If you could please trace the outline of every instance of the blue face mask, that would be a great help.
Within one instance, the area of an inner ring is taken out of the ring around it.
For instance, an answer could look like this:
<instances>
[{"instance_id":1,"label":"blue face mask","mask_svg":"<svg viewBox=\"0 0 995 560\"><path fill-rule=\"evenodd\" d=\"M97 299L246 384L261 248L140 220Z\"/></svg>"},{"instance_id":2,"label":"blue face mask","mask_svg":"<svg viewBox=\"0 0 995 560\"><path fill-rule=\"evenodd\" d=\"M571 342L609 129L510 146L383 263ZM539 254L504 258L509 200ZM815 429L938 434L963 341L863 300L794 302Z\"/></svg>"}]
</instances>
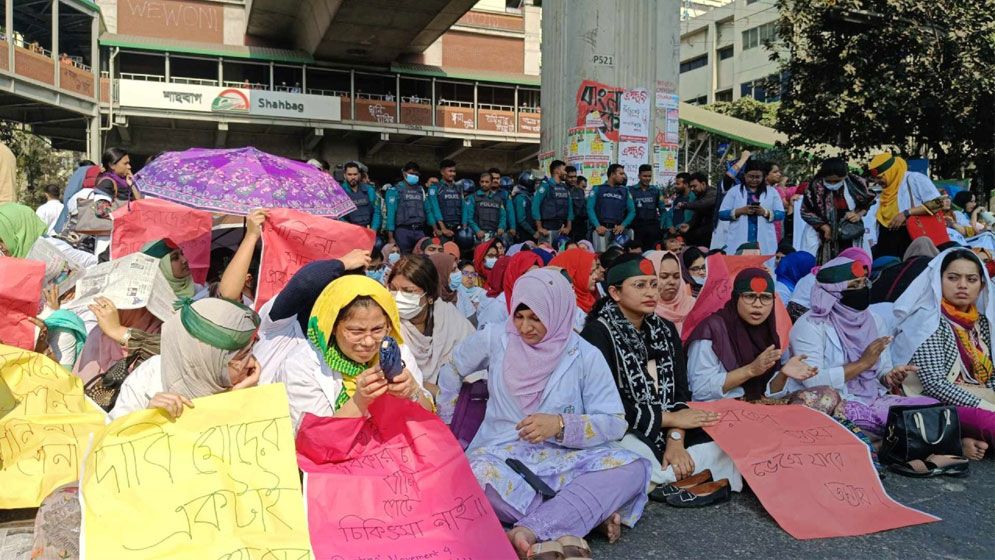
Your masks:
<instances>
[{"instance_id":1,"label":"blue face mask","mask_svg":"<svg viewBox=\"0 0 995 560\"><path fill-rule=\"evenodd\" d=\"M449 285L450 289L455 291L459 289L462 285L462 271L457 270L451 273L449 277Z\"/></svg>"},{"instance_id":2,"label":"blue face mask","mask_svg":"<svg viewBox=\"0 0 995 560\"><path fill-rule=\"evenodd\" d=\"M836 183L823 182L824 186L831 191L836 191L843 187L846 181L840 181Z\"/></svg>"},{"instance_id":3,"label":"blue face mask","mask_svg":"<svg viewBox=\"0 0 995 560\"><path fill-rule=\"evenodd\" d=\"M382 282L385 270L382 266L381 268L374 270L367 270L366 275L370 278L378 282Z\"/></svg>"},{"instance_id":4,"label":"blue face mask","mask_svg":"<svg viewBox=\"0 0 995 560\"><path fill-rule=\"evenodd\" d=\"M496 263L497 259L497 257L485 257L484 262L484 266L488 269L492 269Z\"/></svg>"},{"instance_id":5,"label":"blue face mask","mask_svg":"<svg viewBox=\"0 0 995 560\"><path fill-rule=\"evenodd\" d=\"M401 256L399 252L394 252L396 253L391 253L387 258L387 263L391 265L395 264L399 261L400 257Z\"/></svg>"},{"instance_id":6,"label":"blue face mask","mask_svg":"<svg viewBox=\"0 0 995 560\"><path fill-rule=\"evenodd\" d=\"M702 286L705 282L705 277L691 276L691 280L697 285Z\"/></svg>"},{"instance_id":7,"label":"blue face mask","mask_svg":"<svg viewBox=\"0 0 995 560\"><path fill-rule=\"evenodd\" d=\"M405 173L404 176L407 183L412 186L419 184L419 176L417 175Z\"/></svg>"}]
</instances>

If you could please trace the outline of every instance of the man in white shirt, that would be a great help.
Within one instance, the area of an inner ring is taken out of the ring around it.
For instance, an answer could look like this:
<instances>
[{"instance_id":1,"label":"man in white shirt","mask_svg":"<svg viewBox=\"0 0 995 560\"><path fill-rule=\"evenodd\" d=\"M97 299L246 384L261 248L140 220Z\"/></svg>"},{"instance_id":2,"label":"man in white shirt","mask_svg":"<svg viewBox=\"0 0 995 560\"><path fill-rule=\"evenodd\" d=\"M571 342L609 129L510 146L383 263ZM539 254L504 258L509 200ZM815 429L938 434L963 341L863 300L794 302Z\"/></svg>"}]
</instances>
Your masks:
<instances>
[{"instance_id":1,"label":"man in white shirt","mask_svg":"<svg viewBox=\"0 0 995 560\"><path fill-rule=\"evenodd\" d=\"M59 187L53 184L45 187L46 202L39 207L36 211L37 216L47 225L47 234L52 235L56 221L57 221L63 209L63 204L61 201L61 195Z\"/></svg>"}]
</instances>

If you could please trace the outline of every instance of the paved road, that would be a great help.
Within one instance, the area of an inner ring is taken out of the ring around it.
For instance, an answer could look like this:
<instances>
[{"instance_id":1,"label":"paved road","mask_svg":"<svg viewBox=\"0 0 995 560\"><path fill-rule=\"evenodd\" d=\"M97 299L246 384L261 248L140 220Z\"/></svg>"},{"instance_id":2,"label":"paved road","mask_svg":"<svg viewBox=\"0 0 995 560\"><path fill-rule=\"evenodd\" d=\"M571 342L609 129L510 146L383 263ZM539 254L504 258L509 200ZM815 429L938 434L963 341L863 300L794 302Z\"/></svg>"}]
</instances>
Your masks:
<instances>
[{"instance_id":1,"label":"paved road","mask_svg":"<svg viewBox=\"0 0 995 560\"><path fill-rule=\"evenodd\" d=\"M944 478L917 480L890 474L884 481L885 490L901 503L943 518L940 522L858 537L802 541L794 539L779 527L751 493L735 495L731 502L710 508L682 510L651 502L635 530L626 531L619 543L609 546L605 540L594 539L591 543L596 559L655 560L672 559L761 559L801 558L808 560L837 558L886 560L965 559L995 559L995 461L989 459L971 464L971 476L962 479Z\"/></svg>"}]
</instances>

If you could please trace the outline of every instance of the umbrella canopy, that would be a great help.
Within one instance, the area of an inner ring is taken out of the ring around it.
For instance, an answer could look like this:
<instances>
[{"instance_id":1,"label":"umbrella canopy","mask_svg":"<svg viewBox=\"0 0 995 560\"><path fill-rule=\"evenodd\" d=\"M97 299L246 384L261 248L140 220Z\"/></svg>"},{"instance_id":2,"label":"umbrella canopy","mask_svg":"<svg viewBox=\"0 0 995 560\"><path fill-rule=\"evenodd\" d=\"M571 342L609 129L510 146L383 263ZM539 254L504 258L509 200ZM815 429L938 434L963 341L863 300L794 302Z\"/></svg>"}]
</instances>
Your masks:
<instances>
[{"instance_id":1,"label":"umbrella canopy","mask_svg":"<svg viewBox=\"0 0 995 560\"><path fill-rule=\"evenodd\" d=\"M210 149L194 148L179 152L166 152L147 164L134 177L139 189L146 194L196 208L223 213L245 215L255 208L290 208L321 216L340 217L354 210L355 206L341 187L330 174L304 163L266 153L251 147L233 149Z\"/></svg>"}]
</instances>

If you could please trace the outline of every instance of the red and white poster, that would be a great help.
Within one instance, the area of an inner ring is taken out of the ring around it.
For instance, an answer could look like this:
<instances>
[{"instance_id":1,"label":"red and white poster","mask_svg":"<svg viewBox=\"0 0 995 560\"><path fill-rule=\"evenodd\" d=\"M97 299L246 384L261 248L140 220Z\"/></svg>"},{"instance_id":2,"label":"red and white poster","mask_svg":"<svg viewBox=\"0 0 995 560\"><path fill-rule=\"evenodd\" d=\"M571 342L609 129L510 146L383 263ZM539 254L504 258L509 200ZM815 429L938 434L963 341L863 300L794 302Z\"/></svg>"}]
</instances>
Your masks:
<instances>
[{"instance_id":1,"label":"red and white poster","mask_svg":"<svg viewBox=\"0 0 995 560\"><path fill-rule=\"evenodd\" d=\"M797 539L806 539L854 536L938 521L938 518L900 504L887 495L871 462L869 448L852 433L827 415L803 406L757 405L731 399L703 403L691 403L692 407L718 413L721 421L715 426L705 429L718 445L732 458L744 479L770 514L784 530Z\"/></svg>"},{"instance_id":2,"label":"red and white poster","mask_svg":"<svg viewBox=\"0 0 995 560\"><path fill-rule=\"evenodd\" d=\"M111 241L111 258L116 259L139 251L148 242L168 238L180 247L189 264L193 280L200 284L205 283L209 267L212 237L212 215L208 212L191 208L162 199L144 198L116 210L113 215L113 227Z\"/></svg>"},{"instance_id":3,"label":"red and white poster","mask_svg":"<svg viewBox=\"0 0 995 560\"><path fill-rule=\"evenodd\" d=\"M624 89L619 87L610 86L591 80L583 80L579 86L576 97L577 115L576 126L581 127L596 127L601 133L604 138L613 142L618 142L619 138L620 113L621 99Z\"/></svg>"},{"instance_id":4,"label":"red and white poster","mask_svg":"<svg viewBox=\"0 0 995 560\"><path fill-rule=\"evenodd\" d=\"M39 261L0 256L0 343L32 351L35 346L35 326L29 319L38 315L43 281L45 273L45 263Z\"/></svg>"},{"instance_id":5,"label":"red and white poster","mask_svg":"<svg viewBox=\"0 0 995 560\"><path fill-rule=\"evenodd\" d=\"M355 249L373 250L375 233L369 229L287 208L269 209L262 236L263 246L255 303L257 310L280 291L300 268L311 261L338 258Z\"/></svg>"},{"instance_id":6,"label":"red and white poster","mask_svg":"<svg viewBox=\"0 0 995 560\"><path fill-rule=\"evenodd\" d=\"M439 418L415 403L384 395L371 404L369 418L335 418L306 415L297 436L298 464L305 473L304 489L312 547L316 557L346 560L405 558L472 559L507 559L518 558L472 471L459 444Z\"/></svg>"}]
</instances>

